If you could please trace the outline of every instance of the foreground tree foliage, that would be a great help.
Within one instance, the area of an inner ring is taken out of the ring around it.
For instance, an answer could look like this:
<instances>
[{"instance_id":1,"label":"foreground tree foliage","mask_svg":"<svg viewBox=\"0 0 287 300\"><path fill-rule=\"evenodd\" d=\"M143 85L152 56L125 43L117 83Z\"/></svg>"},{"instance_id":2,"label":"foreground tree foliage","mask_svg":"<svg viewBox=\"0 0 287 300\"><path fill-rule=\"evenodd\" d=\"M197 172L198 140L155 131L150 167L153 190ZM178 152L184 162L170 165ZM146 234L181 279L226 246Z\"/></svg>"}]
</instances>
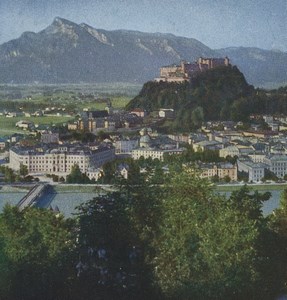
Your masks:
<instances>
[{"instance_id":1,"label":"foreground tree foliage","mask_svg":"<svg viewBox=\"0 0 287 300\"><path fill-rule=\"evenodd\" d=\"M0 267L1 271L0 282L0 289L1 299L63 299L64 295L69 295L70 284L69 279L71 271L70 264L71 256L70 256L73 243L72 234L72 225L70 221L66 220L61 216L57 216L52 212L48 210L42 210L31 208L20 212L18 208L6 206L3 211L0 217L0 230L1 252Z\"/></svg>"},{"instance_id":2,"label":"foreground tree foliage","mask_svg":"<svg viewBox=\"0 0 287 300\"><path fill-rule=\"evenodd\" d=\"M252 192L245 186L231 194L228 199L216 193L211 182L200 178L195 169L175 165L170 171L169 176L163 178L161 184L147 181L147 177L136 172L127 179L118 179L116 192L96 195L93 199L79 206L75 218L67 220L51 211L31 208L20 211L16 208L6 206L0 216L0 291L1 299L50 299L88 300L97 299L231 299L237 300L254 299L276 299L277 295L284 291L284 286L287 281L287 203L287 191L283 194L281 206L273 215L264 217L261 210L263 202L269 199L270 193Z\"/></svg>"},{"instance_id":3,"label":"foreground tree foliage","mask_svg":"<svg viewBox=\"0 0 287 300\"><path fill-rule=\"evenodd\" d=\"M77 276L78 292L77 299L147 299L151 294L148 271L144 262L143 247L132 225L132 220L127 212L130 208L127 201L118 193L110 193L112 194L98 196L84 204L78 207L77 219L79 224L78 243L77 248L79 260L76 266L77 272Z\"/></svg>"},{"instance_id":4,"label":"foreground tree foliage","mask_svg":"<svg viewBox=\"0 0 287 300\"><path fill-rule=\"evenodd\" d=\"M272 231L272 237L273 239L272 244L267 245L268 249L274 253L274 265L277 271L276 278L277 278L276 282L278 290L282 289L286 294L287 278L287 218L287 189L285 189L281 196L281 200L280 207L269 217L269 221L270 227ZM282 287L286 287L283 290Z\"/></svg>"},{"instance_id":5,"label":"foreground tree foliage","mask_svg":"<svg viewBox=\"0 0 287 300\"><path fill-rule=\"evenodd\" d=\"M231 207L225 199L215 194L209 182L201 179L195 171L186 169L181 174L173 176L167 192L167 198L163 200L163 215L157 253L154 259L156 277L158 282L167 298L175 299L177 296L181 299L252 299L256 294L255 288L259 282L260 275L256 264L259 232L258 225L247 214L243 214L237 209Z\"/></svg>"}]
</instances>

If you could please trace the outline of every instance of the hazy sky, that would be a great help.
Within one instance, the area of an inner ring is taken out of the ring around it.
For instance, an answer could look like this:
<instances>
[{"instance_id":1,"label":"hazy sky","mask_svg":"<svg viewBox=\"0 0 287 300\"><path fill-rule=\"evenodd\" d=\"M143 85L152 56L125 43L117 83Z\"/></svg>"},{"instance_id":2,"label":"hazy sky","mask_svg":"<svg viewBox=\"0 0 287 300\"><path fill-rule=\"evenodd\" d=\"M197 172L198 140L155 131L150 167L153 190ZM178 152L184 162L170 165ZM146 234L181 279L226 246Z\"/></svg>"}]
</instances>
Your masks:
<instances>
[{"instance_id":1,"label":"hazy sky","mask_svg":"<svg viewBox=\"0 0 287 300\"><path fill-rule=\"evenodd\" d=\"M7 41L19 37L23 31L32 31L37 32L48 26L56 16L68 19L77 23L86 23L94 27L108 30L117 29L127 29L148 32L167 32L182 36L195 38L212 48L216 48L236 46L246 46L287 51L287 0L0 0L0 44Z\"/></svg>"}]
</instances>

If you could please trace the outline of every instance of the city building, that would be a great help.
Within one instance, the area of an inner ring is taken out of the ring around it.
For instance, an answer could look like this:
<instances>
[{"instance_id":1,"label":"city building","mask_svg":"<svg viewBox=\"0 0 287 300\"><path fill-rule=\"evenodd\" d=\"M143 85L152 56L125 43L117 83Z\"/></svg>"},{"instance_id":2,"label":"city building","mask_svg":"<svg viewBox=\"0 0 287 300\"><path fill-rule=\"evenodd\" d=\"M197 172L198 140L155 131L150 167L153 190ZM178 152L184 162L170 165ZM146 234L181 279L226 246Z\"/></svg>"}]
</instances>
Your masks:
<instances>
[{"instance_id":1,"label":"city building","mask_svg":"<svg viewBox=\"0 0 287 300\"><path fill-rule=\"evenodd\" d=\"M287 155L270 155L264 158L264 162L268 167L269 170L274 173L277 177L282 178L283 178L286 173L287 175Z\"/></svg>"},{"instance_id":2,"label":"city building","mask_svg":"<svg viewBox=\"0 0 287 300\"><path fill-rule=\"evenodd\" d=\"M200 176L202 177L200 178L212 178L216 176L220 179L224 179L224 178L228 177L233 181L237 181L237 166L230 163L201 163L197 165L202 172Z\"/></svg>"},{"instance_id":3,"label":"city building","mask_svg":"<svg viewBox=\"0 0 287 300\"><path fill-rule=\"evenodd\" d=\"M47 144L55 143L59 143L59 133L55 132L47 131L45 131L41 133L41 142Z\"/></svg>"},{"instance_id":4,"label":"city building","mask_svg":"<svg viewBox=\"0 0 287 300\"><path fill-rule=\"evenodd\" d=\"M133 114L137 115L137 116L142 118L146 116L147 114L148 113L144 110L139 108L136 108L134 109L129 113Z\"/></svg>"},{"instance_id":5,"label":"city building","mask_svg":"<svg viewBox=\"0 0 287 300\"><path fill-rule=\"evenodd\" d=\"M24 130L27 130L33 127L34 125L34 123L29 121L23 120L18 121L15 125L15 126Z\"/></svg>"},{"instance_id":6,"label":"city building","mask_svg":"<svg viewBox=\"0 0 287 300\"><path fill-rule=\"evenodd\" d=\"M227 158L225 157L229 156L232 157L237 156L237 158L240 154L240 152L237 146L233 145L231 145L219 150L219 157Z\"/></svg>"},{"instance_id":7,"label":"city building","mask_svg":"<svg viewBox=\"0 0 287 300\"><path fill-rule=\"evenodd\" d=\"M99 145L97 149L91 150L88 146L80 145L56 145L52 147L51 146L41 147L43 146L35 147L27 147L15 146L10 148L9 155L9 164L12 169L19 170L21 165L26 165L30 174L36 173L49 174L58 174L64 176L69 174L74 165L78 165L82 173L86 173L89 168L92 167L97 168L103 165L105 162L113 160L115 157L115 151L114 147L103 145Z\"/></svg>"},{"instance_id":8,"label":"city building","mask_svg":"<svg viewBox=\"0 0 287 300\"><path fill-rule=\"evenodd\" d=\"M202 142L195 143L192 145L195 152L201 151L212 150L219 150L223 148L225 146L221 143L216 141L200 141Z\"/></svg>"},{"instance_id":9,"label":"city building","mask_svg":"<svg viewBox=\"0 0 287 300\"><path fill-rule=\"evenodd\" d=\"M265 175L266 164L262 163L255 163L251 161L248 159L239 159L237 160L238 172L243 172L248 174L248 182L260 182Z\"/></svg>"},{"instance_id":10,"label":"city building","mask_svg":"<svg viewBox=\"0 0 287 300\"><path fill-rule=\"evenodd\" d=\"M102 169L98 168L89 167L86 173L86 174L90 180L94 180L97 181L102 177L102 173L103 173Z\"/></svg>"},{"instance_id":11,"label":"city building","mask_svg":"<svg viewBox=\"0 0 287 300\"><path fill-rule=\"evenodd\" d=\"M138 138L130 139L126 138L124 139L120 139L116 140L113 144L114 145L116 154L131 154L132 150L137 148L139 145L139 140Z\"/></svg>"},{"instance_id":12,"label":"city building","mask_svg":"<svg viewBox=\"0 0 287 300\"><path fill-rule=\"evenodd\" d=\"M183 150L184 149L176 149L178 148L172 149L163 149L147 148L141 147L143 148L140 148L132 150L132 158L136 160L137 160L141 157L145 158L158 159L162 161L163 161L164 157L164 155L178 155L182 154Z\"/></svg>"},{"instance_id":13,"label":"city building","mask_svg":"<svg viewBox=\"0 0 287 300\"><path fill-rule=\"evenodd\" d=\"M159 117L162 118L168 118L170 119L174 118L175 115L174 110L175 109L163 109L163 108L159 110Z\"/></svg>"}]
</instances>

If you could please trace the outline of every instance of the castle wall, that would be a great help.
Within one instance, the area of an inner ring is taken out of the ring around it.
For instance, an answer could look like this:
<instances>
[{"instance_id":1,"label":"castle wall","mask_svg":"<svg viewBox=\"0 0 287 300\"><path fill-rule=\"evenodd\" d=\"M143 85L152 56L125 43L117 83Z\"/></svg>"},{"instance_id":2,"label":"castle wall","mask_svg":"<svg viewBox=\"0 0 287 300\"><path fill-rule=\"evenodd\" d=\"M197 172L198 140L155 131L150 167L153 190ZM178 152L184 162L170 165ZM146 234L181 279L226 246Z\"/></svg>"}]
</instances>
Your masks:
<instances>
[{"instance_id":1,"label":"castle wall","mask_svg":"<svg viewBox=\"0 0 287 300\"><path fill-rule=\"evenodd\" d=\"M183 82L189 80L192 75L198 72L203 72L210 69L221 66L229 66L230 62L228 57L222 58L205 58L201 57L194 63L190 63L182 60L180 65L175 65L167 66L160 68L160 78L156 78L155 81L160 82L158 81L173 82Z\"/></svg>"}]
</instances>

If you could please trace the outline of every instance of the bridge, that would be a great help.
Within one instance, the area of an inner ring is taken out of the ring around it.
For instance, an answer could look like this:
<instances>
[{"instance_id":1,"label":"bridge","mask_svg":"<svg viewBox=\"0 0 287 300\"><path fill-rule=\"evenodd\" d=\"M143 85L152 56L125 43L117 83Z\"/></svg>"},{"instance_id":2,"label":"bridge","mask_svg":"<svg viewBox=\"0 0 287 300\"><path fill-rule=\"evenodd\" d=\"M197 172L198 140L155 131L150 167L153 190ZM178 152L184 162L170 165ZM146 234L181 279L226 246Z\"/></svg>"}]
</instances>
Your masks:
<instances>
[{"instance_id":1,"label":"bridge","mask_svg":"<svg viewBox=\"0 0 287 300\"><path fill-rule=\"evenodd\" d=\"M17 205L17 206L21 212L24 208L31 206L43 195L45 191L48 186L48 184L37 184L21 199Z\"/></svg>"}]
</instances>

